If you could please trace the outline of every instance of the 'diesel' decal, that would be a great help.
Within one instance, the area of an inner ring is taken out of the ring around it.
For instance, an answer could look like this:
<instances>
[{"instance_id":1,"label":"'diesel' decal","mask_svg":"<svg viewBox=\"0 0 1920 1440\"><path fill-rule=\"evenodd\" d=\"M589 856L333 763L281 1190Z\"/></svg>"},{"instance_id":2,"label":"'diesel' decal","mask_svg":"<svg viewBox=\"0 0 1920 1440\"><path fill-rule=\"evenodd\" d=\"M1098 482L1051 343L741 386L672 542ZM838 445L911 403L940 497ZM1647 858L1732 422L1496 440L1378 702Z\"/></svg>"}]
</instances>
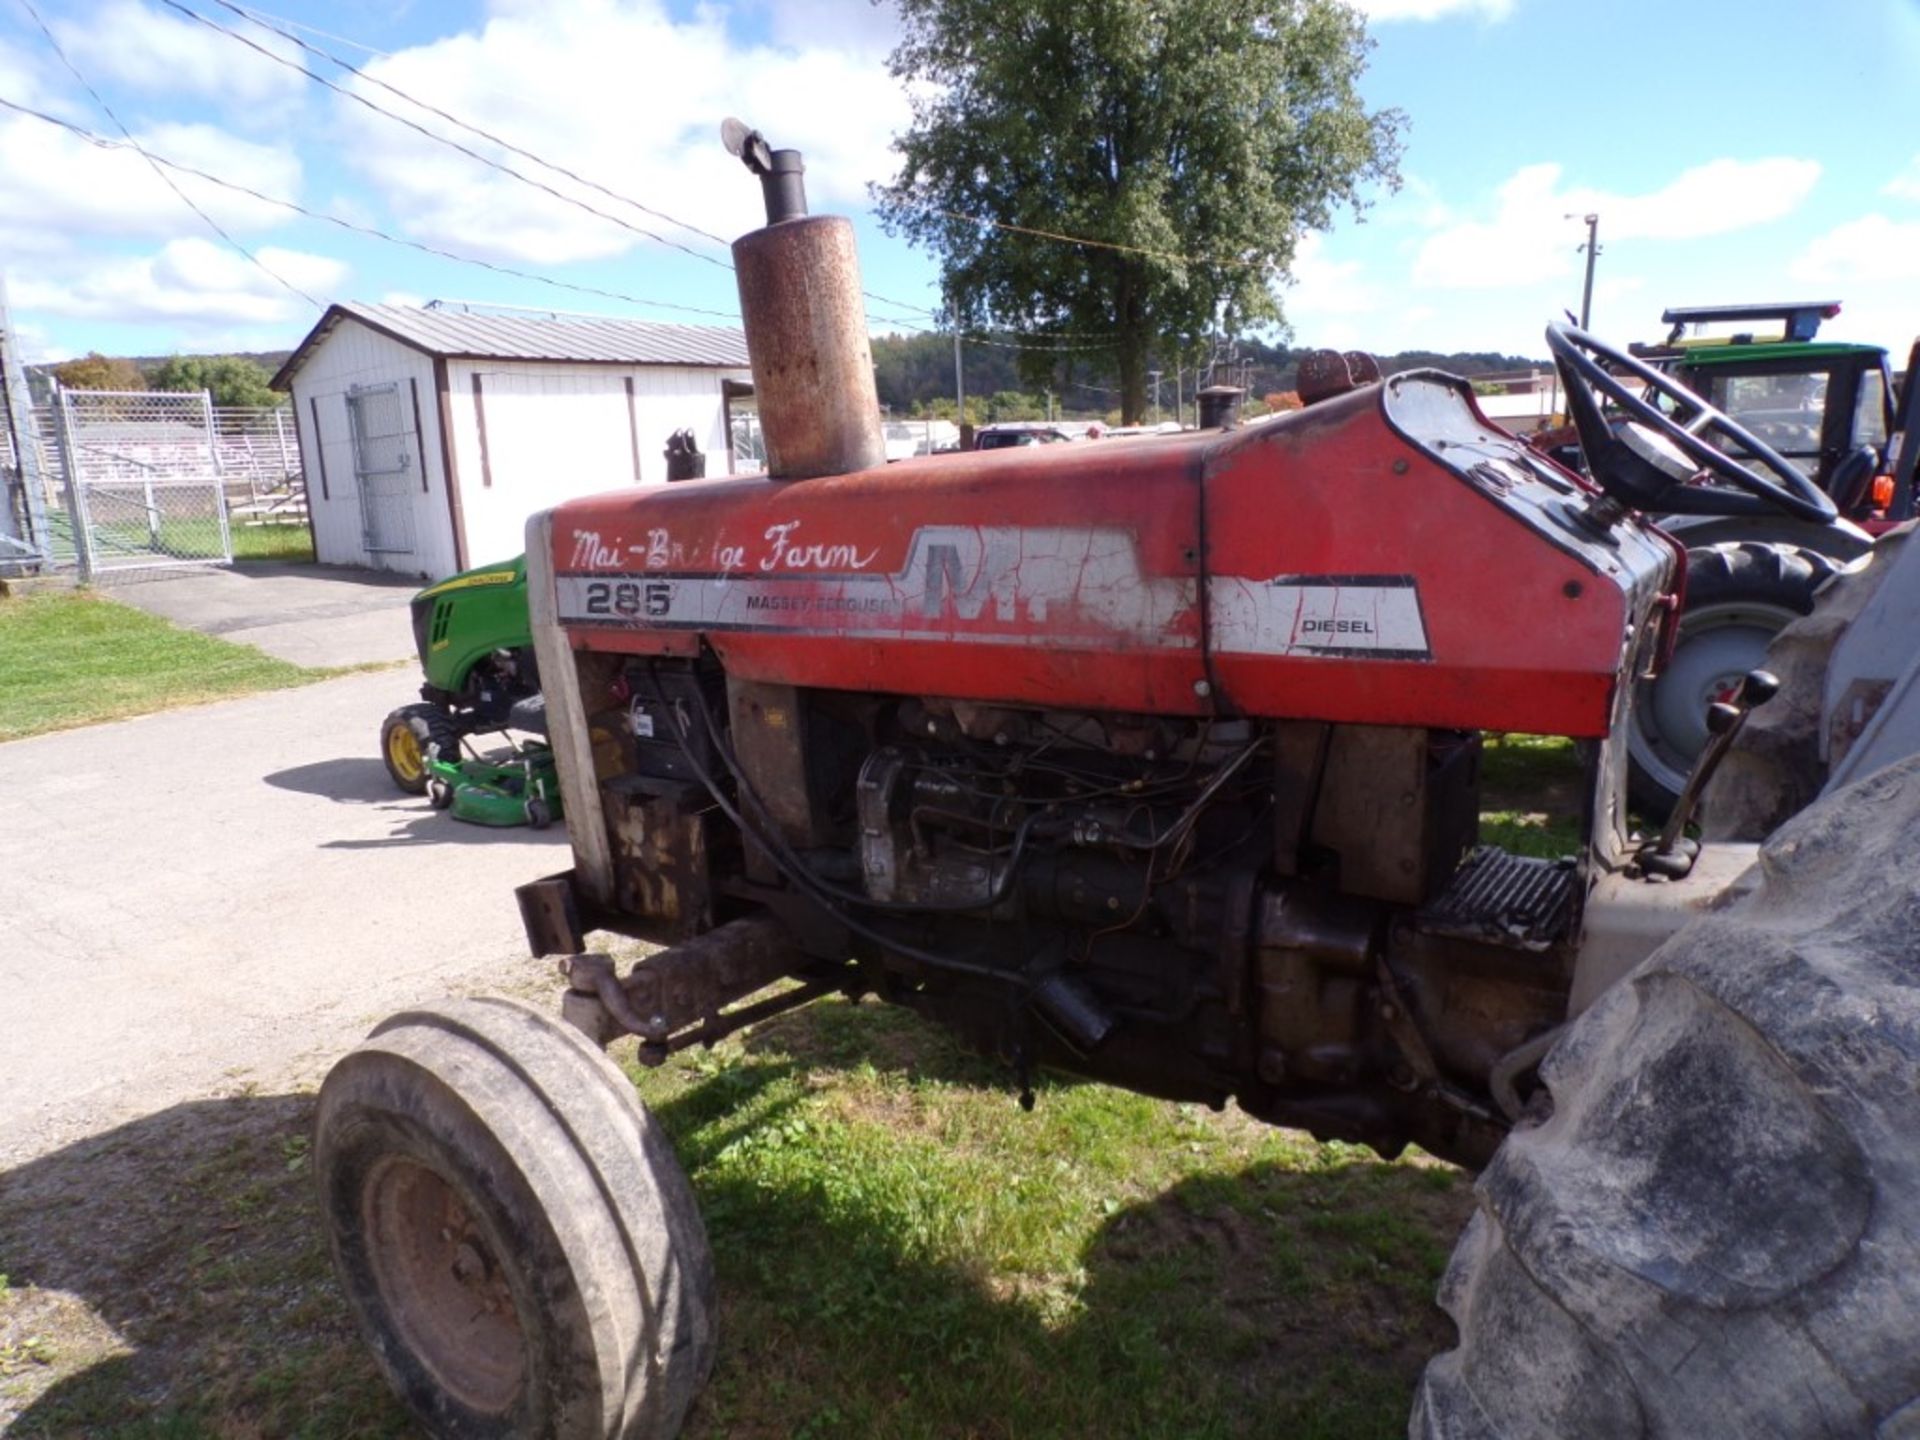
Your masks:
<instances>
[{"instance_id":1,"label":"'diesel' decal","mask_svg":"<svg viewBox=\"0 0 1920 1440\"><path fill-rule=\"evenodd\" d=\"M1424 661L1432 659L1414 577L1407 575L1282 575L1267 581L1215 576L1209 582L1211 648L1218 653Z\"/></svg>"}]
</instances>

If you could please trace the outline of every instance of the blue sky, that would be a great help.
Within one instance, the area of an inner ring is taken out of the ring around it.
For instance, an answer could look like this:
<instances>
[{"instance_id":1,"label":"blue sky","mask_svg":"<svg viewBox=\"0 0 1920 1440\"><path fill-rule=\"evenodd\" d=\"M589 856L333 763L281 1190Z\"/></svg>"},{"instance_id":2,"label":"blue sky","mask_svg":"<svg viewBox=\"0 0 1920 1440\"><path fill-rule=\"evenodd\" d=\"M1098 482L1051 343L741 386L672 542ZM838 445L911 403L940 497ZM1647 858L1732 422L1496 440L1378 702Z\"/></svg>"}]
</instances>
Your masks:
<instances>
[{"instance_id":1,"label":"blue sky","mask_svg":"<svg viewBox=\"0 0 1920 1440\"><path fill-rule=\"evenodd\" d=\"M1898 127L1906 85L1920 70L1920 0L1846 0L1838 4L1524 0L1364 0L1377 46L1364 86L1369 101L1409 115L1403 187L1304 247L1285 301L1296 343L1371 348L1497 349L1536 355L1545 321L1580 302L1582 213L1601 216L1593 328L1621 340L1651 337L1666 304L1839 297L1846 308L1828 334L1883 343L1901 355L1920 329L1920 137ZM721 246L517 159L508 161L628 223L599 219L412 133L154 0L33 0L73 65L148 149L275 197L496 265L652 303L636 305L453 263L341 230L176 174L176 182L266 268L230 250L129 149L101 150L35 119L0 110L0 257L31 358L290 347L318 316L312 301L464 299L715 323L736 305ZM866 0L739 0L695 6L672 0L411 0L236 0L406 91L615 191L724 237L757 224L757 187L717 145L718 119L735 111L807 156L813 206L856 215L876 329L920 322L939 301L931 258L881 234L865 211L866 184L889 174L888 136L906 119L906 102L883 68L894 22ZM0 95L106 137L118 135L17 0L0 0ZM210 0L179 2L289 58L294 47ZM660 246L633 227L682 240L694 255Z\"/></svg>"}]
</instances>

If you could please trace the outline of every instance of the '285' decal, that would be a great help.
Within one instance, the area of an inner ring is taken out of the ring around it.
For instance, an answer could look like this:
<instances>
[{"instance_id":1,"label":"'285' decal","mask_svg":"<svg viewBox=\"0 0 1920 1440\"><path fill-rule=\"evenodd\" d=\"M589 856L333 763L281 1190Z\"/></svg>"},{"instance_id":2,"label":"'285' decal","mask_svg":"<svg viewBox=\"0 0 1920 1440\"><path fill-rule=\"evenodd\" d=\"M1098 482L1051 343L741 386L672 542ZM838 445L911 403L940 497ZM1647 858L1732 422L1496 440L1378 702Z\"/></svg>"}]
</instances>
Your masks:
<instances>
[{"instance_id":1,"label":"'285' decal","mask_svg":"<svg viewBox=\"0 0 1920 1440\"><path fill-rule=\"evenodd\" d=\"M585 609L588 616L607 616L660 618L668 614L671 607L672 583L667 581L593 581L586 586Z\"/></svg>"}]
</instances>

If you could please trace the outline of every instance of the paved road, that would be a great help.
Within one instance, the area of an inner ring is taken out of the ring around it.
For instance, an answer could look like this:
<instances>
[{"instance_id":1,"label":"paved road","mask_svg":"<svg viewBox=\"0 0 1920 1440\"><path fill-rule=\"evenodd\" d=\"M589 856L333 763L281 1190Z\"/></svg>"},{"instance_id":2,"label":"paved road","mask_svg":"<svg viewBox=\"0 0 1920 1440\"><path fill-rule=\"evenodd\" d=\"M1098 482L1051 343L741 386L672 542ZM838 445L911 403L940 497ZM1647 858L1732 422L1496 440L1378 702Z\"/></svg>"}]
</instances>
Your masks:
<instances>
[{"instance_id":1,"label":"paved road","mask_svg":"<svg viewBox=\"0 0 1920 1440\"><path fill-rule=\"evenodd\" d=\"M0 1169L176 1102L315 1071L392 1009L448 993L526 984L541 968L525 956L512 887L570 864L564 829L490 831L461 824L392 789L377 755L377 725L389 709L412 698L412 675L387 671L0 745Z\"/></svg>"},{"instance_id":2,"label":"paved road","mask_svg":"<svg viewBox=\"0 0 1920 1440\"><path fill-rule=\"evenodd\" d=\"M114 579L102 593L182 626L253 646L279 658L310 668L412 659L415 652L407 604L424 581L383 572L307 564L249 563L229 568L209 567Z\"/></svg>"}]
</instances>

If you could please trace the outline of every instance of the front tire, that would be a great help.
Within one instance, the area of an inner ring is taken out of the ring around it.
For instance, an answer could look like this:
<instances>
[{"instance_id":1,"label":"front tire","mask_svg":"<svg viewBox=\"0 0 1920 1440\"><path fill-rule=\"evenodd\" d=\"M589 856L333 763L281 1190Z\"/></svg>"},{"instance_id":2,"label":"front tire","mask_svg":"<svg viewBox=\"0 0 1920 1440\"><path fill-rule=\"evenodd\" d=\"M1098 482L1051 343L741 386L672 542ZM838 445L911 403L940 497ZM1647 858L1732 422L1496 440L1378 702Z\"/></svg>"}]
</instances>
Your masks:
<instances>
[{"instance_id":1,"label":"front tire","mask_svg":"<svg viewBox=\"0 0 1920 1440\"><path fill-rule=\"evenodd\" d=\"M1459 1331L1459 1345L1428 1364L1409 1431L1415 1440L1540 1440L1563 1436L1890 1437L1920 1431L1920 1105L1920 991L1914 961L1913 837L1920 832L1920 757L1911 758L1831 795L1783 827L1766 846L1739 899L1693 921L1575 1022L1540 1069L1552 1113L1513 1131L1477 1183L1478 1210L1456 1250L1439 1295Z\"/></svg>"},{"instance_id":2,"label":"front tire","mask_svg":"<svg viewBox=\"0 0 1920 1440\"><path fill-rule=\"evenodd\" d=\"M1687 600L1673 657L1659 676L1636 685L1628 734L1630 800L1644 819L1657 822L1667 817L1706 741L1706 709L1764 661L1769 644L1788 624L1812 611L1815 592L1839 569L1837 562L1819 552L1787 544L1749 541L1724 543L1688 551Z\"/></svg>"},{"instance_id":3,"label":"front tire","mask_svg":"<svg viewBox=\"0 0 1920 1440\"><path fill-rule=\"evenodd\" d=\"M320 1091L314 1153L323 1213L337 1273L359 1327L390 1384L433 1436L561 1440L671 1440L711 1369L714 1352L714 1285L710 1252L691 1189L662 1132L616 1067L571 1027L515 1001L474 999L398 1014L335 1066Z\"/></svg>"},{"instance_id":4,"label":"front tire","mask_svg":"<svg viewBox=\"0 0 1920 1440\"><path fill-rule=\"evenodd\" d=\"M437 753L441 758L458 759L460 749L460 734L450 714L440 706L428 703L417 703L396 709L387 716L381 727L380 744L382 757L391 779L404 792L417 795L426 793L429 777L426 760Z\"/></svg>"}]
</instances>

